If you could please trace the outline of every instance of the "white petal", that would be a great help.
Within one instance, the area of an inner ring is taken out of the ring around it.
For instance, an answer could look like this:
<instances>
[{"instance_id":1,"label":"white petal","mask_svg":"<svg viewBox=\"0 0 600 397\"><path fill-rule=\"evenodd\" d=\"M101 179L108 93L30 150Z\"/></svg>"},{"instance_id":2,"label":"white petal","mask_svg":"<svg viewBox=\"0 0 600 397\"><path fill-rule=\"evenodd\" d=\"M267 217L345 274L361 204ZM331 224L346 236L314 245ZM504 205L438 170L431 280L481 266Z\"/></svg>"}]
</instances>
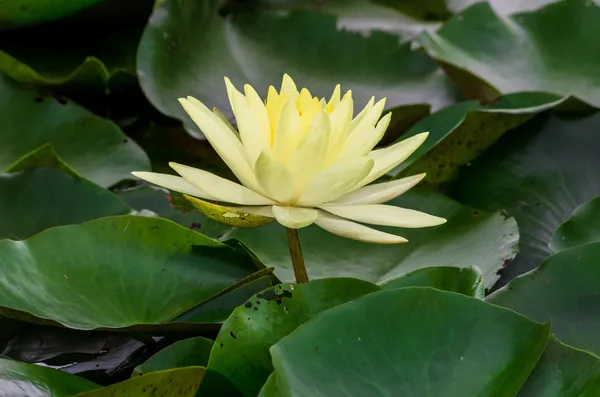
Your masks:
<instances>
[{"instance_id":1,"label":"white petal","mask_svg":"<svg viewBox=\"0 0 600 397\"><path fill-rule=\"evenodd\" d=\"M132 172L133 175L150 183L184 194L209 200L215 200L217 199L203 190L196 187L181 177L173 175L150 172Z\"/></svg>"},{"instance_id":2,"label":"white petal","mask_svg":"<svg viewBox=\"0 0 600 397\"><path fill-rule=\"evenodd\" d=\"M365 242L384 244L393 244L404 243L408 241L405 238L388 233L382 232L360 224L335 216L323 211L319 211L315 224L324 229L332 233L343 237Z\"/></svg>"},{"instance_id":3,"label":"white petal","mask_svg":"<svg viewBox=\"0 0 600 397\"><path fill-rule=\"evenodd\" d=\"M296 229L308 226L316 220L318 214L317 210L310 208L287 207L279 206L273 206L272 208L273 214L279 223L288 228Z\"/></svg>"},{"instance_id":4,"label":"white petal","mask_svg":"<svg viewBox=\"0 0 600 397\"><path fill-rule=\"evenodd\" d=\"M410 228L418 228L436 226L446 223L446 219L428 214L418 211L390 205L378 204L367 204L365 205L351 205L347 206L329 205L319 207L335 215L359 222L377 225Z\"/></svg>"},{"instance_id":5,"label":"white petal","mask_svg":"<svg viewBox=\"0 0 600 397\"><path fill-rule=\"evenodd\" d=\"M252 168L246 158L245 151L239 139L233 134L228 126L217 116L198 100L192 97L186 99L180 98L179 100L185 110L202 131L207 139L215 150L243 185L253 188L257 187Z\"/></svg>"},{"instance_id":6,"label":"white petal","mask_svg":"<svg viewBox=\"0 0 600 397\"><path fill-rule=\"evenodd\" d=\"M391 200L401 195L419 183L426 175L425 173L420 174L400 179L366 186L349 193L327 204L330 205L346 205L369 204L380 204Z\"/></svg>"},{"instance_id":7,"label":"white petal","mask_svg":"<svg viewBox=\"0 0 600 397\"><path fill-rule=\"evenodd\" d=\"M391 119L391 113L389 113L380 120L376 127L369 125L358 128L348 137L336 160L338 161L353 157L360 157L368 154L383 137Z\"/></svg>"},{"instance_id":8,"label":"white petal","mask_svg":"<svg viewBox=\"0 0 600 397\"><path fill-rule=\"evenodd\" d=\"M256 178L261 188L272 198L280 202L288 202L292 199L294 191L293 178L287 167L280 162L274 159L266 153L262 151L255 165Z\"/></svg>"},{"instance_id":9,"label":"white petal","mask_svg":"<svg viewBox=\"0 0 600 397\"><path fill-rule=\"evenodd\" d=\"M375 180L385 174L392 169L405 160L415 151L419 148L426 139L429 133L428 132L424 132L382 149L372 151L369 155L374 161L374 165L368 176L355 187L355 189L359 188Z\"/></svg>"},{"instance_id":10,"label":"white petal","mask_svg":"<svg viewBox=\"0 0 600 397\"><path fill-rule=\"evenodd\" d=\"M318 171L322 169L326 157L330 131L330 123L327 111L323 110L315 116L310 130L299 144L296 150L292 152L288 166L294 178L294 182L296 191L305 189L308 184Z\"/></svg>"},{"instance_id":11,"label":"white petal","mask_svg":"<svg viewBox=\"0 0 600 397\"><path fill-rule=\"evenodd\" d=\"M243 186L203 170L171 162L169 165L179 174L189 182L200 189L205 191L217 200L220 201L245 205L265 205L274 204L273 201Z\"/></svg>"},{"instance_id":12,"label":"white petal","mask_svg":"<svg viewBox=\"0 0 600 397\"><path fill-rule=\"evenodd\" d=\"M356 126L354 131L357 131L363 128L370 126L372 127L376 125L377 122L380 118L385 106L386 98L384 98L379 101L371 108L368 110L364 116Z\"/></svg>"},{"instance_id":13,"label":"white petal","mask_svg":"<svg viewBox=\"0 0 600 397\"><path fill-rule=\"evenodd\" d=\"M299 197L298 202L300 206L314 206L331 201L339 197L348 192L360 181L368 174L373 166L373 160L367 157L351 159L347 161L339 163L324 169L315 175L304 192Z\"/></svg>"},{"instance_id":14,"label":"white petal","mask_svg":"<svg viewBox=\"0 0 600 397\"><path fill-rule=\"evenodd\" d=\"M239 137L239 132L234 128L230 122L226 117L218 108L214 107L213 108L213 114L215 114L231 131L236 137Z\"/></svg>"},{"instance_id":15,"label":"white petal","mask_svg":"<svg viewBox=\"0 0 600 397\"><path fill-rule=\"evenodd\" d=\"M266 134L261 124L249 105L246 97L238 91L226 76L225 81L230 102L237 122L240 138L246 151L248 156L248 160L251 164L255 162L263 149L270 146L269 140L270 136Z\"/></svg>"}]
</instances>

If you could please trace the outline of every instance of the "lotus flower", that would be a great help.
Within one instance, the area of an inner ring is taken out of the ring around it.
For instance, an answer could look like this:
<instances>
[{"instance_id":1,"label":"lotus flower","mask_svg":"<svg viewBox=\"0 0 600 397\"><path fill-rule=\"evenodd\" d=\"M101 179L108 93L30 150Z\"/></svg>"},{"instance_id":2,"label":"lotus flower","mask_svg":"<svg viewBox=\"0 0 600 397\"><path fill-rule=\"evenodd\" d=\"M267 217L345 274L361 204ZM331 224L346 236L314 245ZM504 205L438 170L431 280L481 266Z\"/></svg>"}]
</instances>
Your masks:
<instances>
[{"instance_id":1,"label":"lotus flower","mask_svg":"<svg viewBox=\"0 0 600 397\"><path fill-rule=\"evenodd\" d=\"M368 227L360 223L409 228L431 227L445 223L445 219L413 210L382 204L400 195L421 181L426 174L417 175L387 182L368 185L395 167L407 158L426 140L428 133L421 133L385 148L373 150L384 134L390 122L391 112L380 118L385 104L385 98L375 103L373 97L354 118L351 90L340 99L340 85L336 87L329 101L313 97L305 87L299 92L289 75L284 75L280 92L271 85L265 103L250 85L245 85L244 95L235 88L229 79L225 78L228 96L236 119L239 132L234 129L219 112L214 113L194 97L179 100L185 110L202 131L209 142L242 184L236 183L200 169L174 163L169 164L180 176L145 172L133 172L135 176L165 188L203 199L240 205L239 210L252 214L271 217L287 228L296 229L315 224L332 233L349 238L367 242L390 244L406 242L405 238Z\"/></svg>"}]
</instances>

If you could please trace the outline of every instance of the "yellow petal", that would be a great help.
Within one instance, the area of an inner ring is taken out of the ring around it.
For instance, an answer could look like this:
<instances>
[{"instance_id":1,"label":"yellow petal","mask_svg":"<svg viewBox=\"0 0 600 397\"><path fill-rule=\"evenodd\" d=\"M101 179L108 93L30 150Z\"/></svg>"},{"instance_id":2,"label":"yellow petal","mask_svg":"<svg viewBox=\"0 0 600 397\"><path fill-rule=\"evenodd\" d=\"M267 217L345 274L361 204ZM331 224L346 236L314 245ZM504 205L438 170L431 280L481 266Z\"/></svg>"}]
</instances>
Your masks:
<instances>
[{"instance_id":1,"label":"yellow petal","mask_svg":"<svg viewBox=\"0 0 600 397\"><path fill-rule=\"evenodd\" d=\"M169 164L176 172L193 185L206 192L218 201L247 205L265 205L274 204L273 201L243 186L203 170L171 162Z\"/></svg>"},{"instance_id":2,"label":"yellow petal","mask_svg":"<svg viewBox=\"0 0 600 397\"><path fill-rule=\"evenodd\" d=\"M272 146L273 140L273 135L276 128L279 115L280 107L280 98L278 93L274 87L270 85L268 92L266 103L266 108L269 119L270 127L270 143Z\"/></svg>"},{"instance_id":3,"label":"yellow petal","mask_svg":"<svg viewBox=\"0 0 600 397\"><path fill-rule=\"evenodd\" d=\"M349 90L338 106L330 113L331 128L328 159L329 164L333 161L339 152L342 144L346 137L353 114L353 101Z\"/></svg>"},{"instance_id":4,"label":"yellow petal","mask_svg":"<svg viewBox=\"0 0 600 397\"><path fill-rule=\"evenodd\" d=\"M287 207L283 206L273 206L272 209L274 216L279 223L288 228L296 229L308 226L316 220L318 214L317 210L310 208Z\"/></svg>"},{"instance_id":5,"label":"yellow petal","mask_svg":"<svg viewBox=\"0 0 600 397\"><path fill-rule=\"evenodd\" d=\"M210 111L206 106L196 99L191 96L186 99L180 98L179 100L185 110L202 131L209 142L218 154L232 171L242 184L248 187L253 188L257 187L253 171L247 160L244 149L239 139L235 136L227 125L217 116Z\"/></svg>"},{"instance_id":6,"label":"yellow petal","mask_svg":"<svg viewBox=\"0 0 600 397\"><path fill-rule=\"evenodd\" d=\"M339 83L335 88L329 101L326 106L326 110L330 113L340 104L341 92L341 87Z\"/></svg>"},{"instance_id":7,"label":"yellow petal","mask_svg":"<svg viewBox=\"0 0 600 397\"><path fill-rule=\"evenodd\" d=\"M292 152L288 166L290 171L294 177L294 181L296 192L302 191L318 171L322 169L326 157L329 139L330 127L329 115L324 109L314 117L311 129L308 133L304 135L303 139L299 144L296 150Z\"/></svg>"},{"instance_id":8,"label":"yellow petal","mask_svg":"<svg viewBox=\"0 0 600 397\"><path fill-rule=\"evenodd\" d=\"M173 175L149 172L132 172L133 175L146 181L170 190L210 200L215 200L217 199L201 189L198 188L183 178Z\"/></svg>"},{"instance_id":9,"label":"yellow petal","mask_svg":"<svg viewBox=\"0 0 600 397\"><path fill-rule=\"evenodd\" d=\"M374 127L380 118L385 106L386 98L384 98L379 101L371 108L367 111L362 119L358 123L353 131L357 132L366 127Z\"/></svg>"},{"instance_id":10,"label":"yellow petal","mask_svg":"<svg viewBox=\"0 0 600 397\"><path fill-rule=\"evenodd\" d=\"M226 76L225 81L232 108L236 119L241 140L247 153L249 162L254 163L260 154L261 151L270 146L269 137L265 132L254 113L250 107L245 96L238 91ZM264 107L261 101L260 105Z\"/></svg>"},{"instance_id":11,"label":"yellow petal","mask_svg":"<svg viewBox=\"0 0 600 397\"><path fill-rule=\"evenodd\" d=\"M277 128L275 132L273 146L273 154L275 158L284 164L288 162L291 153L300 137L301 127L301 121L295 102L289 98L286 98L280 113L279 116Z\"/></svg>"},{"instance_id":12,"label":"yellow petal","mask_svg":"<svg viewBox=\"0 0 600 397\"><path fill-rule=\"evenodd\" d=\"M368 111L372 108L374 103L375 97L371 97L371 98L364 108L359 113L351 122L350 124L349 131L352 132L364 117Z\"/></svg>"},{"instance_id":13,"label":"yellow petal","mask_svg":"<svg viewBox=\"0 0 600 397\"><path fill-rule=\"evenodd\" d=\"M255 167L256 176L258 183L270 197L279 202L288 202L292 199L294 190L293 179L292 175L286 167L280 162L274 159L265 152L262 152L257 161Z\"/></svg>"},{"instance_id":14,"label":"yellow petal","mask_svg":"<svg viewBox=\"0 0 600 397\"><path fill-rule=\"evenodd\" d=\"M428 214L418 211L390 205L378 204L367 204L365 205L352 205L346 206L330 205L321 206L320 208L338 216L359 222L377 225L410 228L418 228L436 226L446 223L446 219Z\"/></svg>"},{"instance_id":15,"label":"yellow petal","mask_svg":"<svg viewBox=\"0 0 600 397\"><path fill-rule=\"evenodd\" d=\"M348 158L366 156L383 137L391 119L391 113L389 113L383 117L377 125L377 127L369 126L371 125L364 126L353 131L346 141L336 159L336 162L344 160Z\"/></svg>"},{"instance_id":16,"label":"yellow petal","mask_svg":"<svg viewBox=\"0 0 600 397\"><path fill-rule=\"evenodd\" d=\"M273 216L265 216L257 213L262 211L265 207L270 211L271 206L263 207L250 207L254 209L252 212L245 209L249 207L236 207L223 206L205 201L186 195L184 196L196 209L207 217L220 223L230 226L247 228L256 227L268 224L274 222Z\"/></svg>"},{"instance_id":17,"label":"yellow petal","mask_svg":"<svg viewBox=\"0 0 600 397\"><path fill-rule=\"evenodd\" d=\"M301 206L314 206L331 201L343 195L348 192L360 181L368 175L373 165L373 160L367 157L351 159L347 161L339 163L324 169L315 175L304 192L299 196L298 203Z\"/></svg>"},{"instance_id":18,"label":"yellow petal","mask_svg":"<svg viewBox=\"0 0 600 397\"><path fill-rule=\"evenodd\" d=\"M258 94L251 85L246 84L244 87L247 101L257 123L265 138L265 141L270 142L270 125L269 116L266 109L265 105Z\"/></svg>"},{"instance_id":19,"label":"yellow petal","mask_svg":"<svg viewBox=\"0 0 600 397\"><path fill-rule=\"evenodd\" d=\"M298 95L298 91L296 86L293 80L288 74L284 74L282 81L280 92L280 96L284 94L291 98L292 98L296 99Z\"/></svg>"},{"instance_id":20,"label":"yellow petal","mask_svg":"<svg viewBox=\"0 0 600 397\"><path fill-rule=\"evenodd\" d=\"M232 125L225 115L217 108L213 106L212 112L213 110L213 114L214 114L226 125L236 137L240 137L238 132Z\"/></svg>"},{"instance_id":21,"label":"yellow petal","mask_svg":"<svg viewBox=\"0 0 600 397\"><path fill-rule=\"evenodd\" d=\"M368 176L355 187L355 189L359 188L375 180L394 168L408 158L413 152L419 148L426 139L429 133L428 132L424 132L382 149L372 151L369 155L374 161L374 165Z\"/></svg>"},{"instance_id":22,"label":"yellow petal","mask_svg":"<svg viewBox=\"0 0 600 397\"><path fill-rule=\"evenodd\" d=\"M360 224L332 215L324 211L319 211L315 224L324 229L332 233L343 237L365 242L384 244L393 244L404 243L408 241L405 238L388 233L382 232Z\"/></svg>"},{"instance_id":23,"label":"yellow petal","mask_svg":"<svg viewBox=\"0 0 600 397\"><path fill-rule=\"evenodd\" d=\"M401 195L419 183L426 175L425 173L420 174L384 183L379 183L363 187L347 194L327 204L336 205L378 204L384 203Z\"/></svg>"}]
</instances>

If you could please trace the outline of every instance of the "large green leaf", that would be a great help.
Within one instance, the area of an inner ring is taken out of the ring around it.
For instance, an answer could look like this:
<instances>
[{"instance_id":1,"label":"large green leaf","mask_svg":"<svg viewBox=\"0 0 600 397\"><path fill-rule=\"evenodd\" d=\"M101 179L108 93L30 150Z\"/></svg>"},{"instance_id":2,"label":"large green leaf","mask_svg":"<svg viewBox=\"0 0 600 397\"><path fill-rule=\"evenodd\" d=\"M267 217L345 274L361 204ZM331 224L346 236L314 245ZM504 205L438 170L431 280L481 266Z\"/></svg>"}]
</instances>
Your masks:
<instances>
[{"instance_id":1,"label":"large green leaf","mask_svg":"<svg viewBox=\"0 0 600 397\"><path fill-rule=\"evenodd\" d=\"M96 389L100 387L96 384L85 379L50 368L0 358L0 396L5 397L68 397L78 393Z\"/></svg>"},{"instance_id":2,"label":"large green leaf","mask_svg":"<svg viewBox=\"0 0 600 397\"><path fill-rule=\"evenodd\" d=\"M551 94L539 93L520 93L502 97L494 106L484 107L473 101L464 102L444 108L415 124L401 139L426 131L430 133L425 143L402 164L389 173L396 178L426 172L426 181L435 184L445 182L454 178L460 167L472 161L510 129L522 124L539 113L563 103L566 99Z\"/></svg>"},{"instance_id":3,"label":"large green leaf","mask_svg":"<svg viewBox=\"0 0 600 397\"><path fill-rule=\"evenodd\" d=\"M600 197L597 197L579 206L573 211L573 215L556 230L550 242L550 249L554 252L556 252L582 245L592 242L596 242L600 241Z\"/></svg>"},{"instance_id":4,"label":"large green leaf","mask_svg":"<svg viewBox=\"0 0 600 397\"><path fill-rule=\"evenodd\" d=\"M572 212L578 205L600 195L600 177L597 171L600 167L600 159L597 155L597 148L600 143L600 113L580 118L560 117L556 115L542 115L505 135L496 145L468 167L462 169L458 179L452 188L451 196L462 203L490 211L503 209L510 215L515 217L519 227L521 237L519 245L520 251L515 260L506 270L505 276L509 279L534 268L549 255L548 244L554 231L559 225L570 217Z\"/></svg>"},{"instance_id":5,"label":"large green leaf","mask_svg":"<svg viewBox=\"0 0 600 397\"><path fill-rule=\"evenodd\" d=\"M597 314L597 309L600 304L600 268L598 264L600 256L600 243L592 243L557 253L546 260L535 270L512 281L503 288L488 297L489 302L512 309L537 321L552 321L552 331L562 341L575 347L584 349L597 355L600 354L600 318Z\"/></svg>"},{"instance_id":6,"label":"large green leaf","mask_svg":"<svg viewBox=\"0 0 600 397\"><path fill-rule=\"evenodd\" d=\"M129 178L132 170L149 170L149 161L144 152L133 142L124 135L114 123L96 116L72 102L58 101L53 98L41 96L33 91L22 87L5 77L0 76L0 137L1 142L11 142L0 146L0 169L5 169L23 155L47 143L51 143L59 156L77 171L81 175L103 186L110 186L122 179Z\"/></svg>"},{"instance_id":7,"label":"large green leaf","mask_svg":"<svg viewBox=\"0 0 600 397\"><path fill-rule=\"evenodd\" d=\"M156 396L167 397L193 397L195 394L205 374L205 367L190 367L154 372L111 385L100 389L78 394L72 397L152 397Z\"/></svg>"},{"instance_id":8,"label":"large green leaf","mask_svg":"<svg viewBox=\"0 0 600 397\"><path fill-rule=\"evenodd\" d=\"M209 238L164 219L134 216L119 216L100 219L77 225L49 229L22 242L0 240L0 306L4 307L3 314L20 317L24 312L77 329L119 328L166 323L184 311L214 296L255 271L257 266L250 260L228 247Z\"/></svg>"},{"instance_id":9,"label":"large green leaf","mask_svg":"<svg viewBox=\"0 0 600 397\"><path fill-rule=\"evenodd\" d=\"M447 22L437 33L424 32L418 39L428 54L444 66L453 80L465 95L490 100L501 94L522 91L545 91L563 95L572 95L592 105L600 106L600 81L596 72L600 64L600 45L596 38L600 33L600 8L594 1L574 0L565 0L556 2L536 11L504 17L497 16L488 2L475 4L456 17Z\"/></svg>"},{"instance_id":10,"label":"large green leaf","mask_svg":"<svg viewBox=\"0 0 600 397\"><path fill-rule=\"evenodd\" d=\"M81 0L77 1L63 0L22 0L17 2L7 1L0 2L0 30L10 28L22 27L62 18L101 2L102 0Z\"/></svg>"},{"instance_id":11,"label":"large green leaf","mask_svg":"<svg viewBox=\"0 0 600 397\"><path fill-rule=\"evenodd\" d=\"M334 278L318 280L296 285L287 284L279 285L264 291L249 299L244 306L237 308L223 325L216 340L209 362L208 367L229 379L246 396L256 396L273 370L269 348L298 327L319 313L330 308L380 290L376 285L364 281L353 279Z\"/></svg>"},{"instance_id":12,"label":"large green leaf","mask_svg":"<svg viewBox=\"0 0 600 397\"><path fill-rule=\"evenodd\" d=\"M600 359L587 352L570 347L557 340L555 336L551 336L540 360L524 385L519 391L516 397L592 397L600 394Z\"/></svg>"},{"instance_id":13,"label":"large green leaf","mask_svg":"<svg viewBox=\"0 0 600 397\"><path fill-rule=\"evenodd\" d=\"M491 287L499 277L496 272L514 257L519 233L514 219L495 213L482 212L462 205L438 193L414 188L389 204L416 209L447 218L448 222L440 227L423 229L409 229L387 228L382 229L408 237L409 243L392 246L363 243L333 235L315 226L299 229L299 235L310 279L331 277L354 277L377 283L386 281L421 268L435 266L449 266L462 267L477 266L483 274L485 288ZM277 224L273 224L254 229L236 229L226 236L241 240L258 256L265 265L275 267L275 275L284 282L292 282L294 278L284 228Z\"/></svg>"},{"instance_id":14,"label":"large green leaf","mask_svg":"<svg viewBox=\"0 0 600 397\"><path fill-rule=\"evenodd\" d=\"M116 195L84 179L50 168L37 168L11 174L0 174L0 234L0 238L24 239L50 227L81 223L90 220L107 216L128 214L133 210Z\"/></svg>"},{"instance_id":15,"label":"large green leaf","mask_svg":"<svg viewBox=\"0 0 600 397\"><path fill-rule=\"evenodd\" d=\"M179 368L193 366L202 366L206 367L213 344L212 340L201 337L195 337L178 341L155 354L142 364L135 368L132 376L140 376L152 372L175 368Z\"/></svg>"},{"instance_id":16,"label":"large green leaf","mask_svg":"<svg viewBox=\"0 0 600 397\"><path fill-rule=\"evenodd\" d=\"M181 2L176 0L165 0L158 4L143 35L138 52L138 72L141 85L150 101L165 114L185 121L190 129L196 128L176 100L180 97L195 96L209 107L216 106L229 117L231 113L222 76L227 76L241 88L242 83L251 83L263 97L270 84L279 86L283 73L290 73L300 86L308 86L316 95L329 97L335 85L341 82L345 89L352 89L357 106L365 104L371 96L388 98L387 104L389 108L405 104L428 103L438 108L453 101L454 93L435 63L422 54L412 51L409 43L400 44L397 35L374 31L368 38L356 33L338 30L335 16L316 12L302 11L287 13L268 12L254 13L242 13L234 18L223 19L217 12L218 0Z\"/></svg>"},{"instance_id":17,"label":"large green leaf","mask_svg":"<svg viewBox=\"0 0 600 397\"><path fill-rule=\"evenodd\" d=\"M442 290L455 292L478 298L483 299L485 292L482 280L482 275L478 268L473 266L468 268L446 267L431 267L419 269L397 278L393 279L381 284L381 287L385 289L392 289L403 288L412 286L431 287Z\"/></svg>"},{"instance_id":18,"label":"large green leaf","mask_svg":"<svg viewBox=\"0 0 600 397\"><path fill-rule=\"evenodd\" d=\"M410 287L377 292L325 311L281 340L270 349L275 370L270 382L276 382L275 389L263 392L262 396L390 396L394 395L463 397L468 396L514 396L534 367L543 351L548 337L549 325L535 323L516 313L460 294L419 287Z\"/></svg>"}]
</instances>

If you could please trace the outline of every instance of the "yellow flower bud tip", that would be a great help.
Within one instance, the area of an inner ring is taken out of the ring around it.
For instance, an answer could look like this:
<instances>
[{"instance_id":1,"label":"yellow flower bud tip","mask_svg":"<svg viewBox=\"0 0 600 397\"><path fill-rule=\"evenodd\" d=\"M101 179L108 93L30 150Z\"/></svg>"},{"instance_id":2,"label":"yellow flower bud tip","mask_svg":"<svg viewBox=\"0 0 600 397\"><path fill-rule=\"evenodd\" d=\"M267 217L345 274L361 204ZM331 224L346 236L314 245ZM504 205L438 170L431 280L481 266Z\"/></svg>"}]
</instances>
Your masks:
<instances>
[{"instance_id":1,"label":"yellow flower bud tip","mask_svg":"<svg viewBox=\"0 0 600 397\"><path fill-rule=\"evenodd\" d=\"M201 199L226 203L243 206L244 211L272 219L289 228L300 228L314 224L340 236L373 243L390 244L404 243L407 239L388 233L382 232L355 222L408 228L438 227L444 223L445 219L420 212L384 204L418 184L426 175L422 174L373 185L369 184L399 165L421 146L428 136L428 132L420 133L384 148L373 150L387 129L391 116L390 112L382 117L386 102L385 98L376 102L374 97L354 116L351 89L341 97L341 85L336 85L329 101L312 96L308 88L298 89L290 75L284 73L279 91L271 85L263 102L251 85L244 85L244 95L236 89L228 78L224 77L227 93L236 118L237 130L217 110L213 111L193 97L178 99L184 109L203 132L210 143L241 183L236 183L202 170L175 163L170 163L179 176L146 172L134 172L135 176L157 185Z\"/></svg>"}]
</instances>

